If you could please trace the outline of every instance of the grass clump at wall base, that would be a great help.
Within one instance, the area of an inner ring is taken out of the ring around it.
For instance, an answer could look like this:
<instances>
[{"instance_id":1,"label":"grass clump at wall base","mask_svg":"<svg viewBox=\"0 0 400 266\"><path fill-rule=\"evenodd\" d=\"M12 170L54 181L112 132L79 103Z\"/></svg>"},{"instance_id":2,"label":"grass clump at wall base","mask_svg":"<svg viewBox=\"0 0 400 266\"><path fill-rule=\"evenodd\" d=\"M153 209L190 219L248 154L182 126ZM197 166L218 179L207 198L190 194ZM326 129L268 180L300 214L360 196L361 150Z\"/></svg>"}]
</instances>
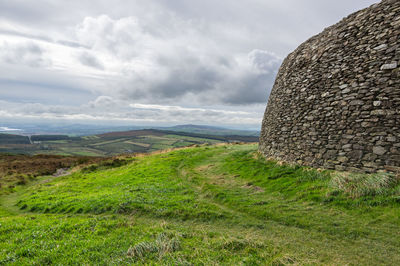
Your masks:
<instances>
[{"instance_id":1,"label":"grass clump at wall base","mask_svg":"<svg viewBox=\"0 0 400 266\"><path fill-rule=\"evenodd\" d=\"M332 174L331 185L333 188L343 192L352 198L359 198L365 196L387 196L397 194L400 196L400 190L395 188L400 182L400 176L398 175L387 173L365 174L342 172Z\"/></svg>"}]
</instances>

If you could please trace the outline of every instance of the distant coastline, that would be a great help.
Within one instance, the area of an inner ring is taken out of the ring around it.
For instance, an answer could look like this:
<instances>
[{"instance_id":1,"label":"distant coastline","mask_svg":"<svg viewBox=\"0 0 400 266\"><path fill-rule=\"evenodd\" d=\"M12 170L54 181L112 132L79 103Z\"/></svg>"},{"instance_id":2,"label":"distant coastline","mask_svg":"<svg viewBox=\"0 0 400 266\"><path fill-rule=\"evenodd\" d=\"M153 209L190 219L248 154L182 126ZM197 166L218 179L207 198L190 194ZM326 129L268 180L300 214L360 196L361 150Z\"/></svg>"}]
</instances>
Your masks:
<instances>
[{"instance_id":1,"label":"distant coastline","mask_svg":"<svg viewBox=\"0 0 400 266\"><path fill-rule=\"evenodd\" d=\"M4 132L15 131L22 131L22 129L11 128L7 127L0 127L0 132Z\"/></svg>"}]
</instances>

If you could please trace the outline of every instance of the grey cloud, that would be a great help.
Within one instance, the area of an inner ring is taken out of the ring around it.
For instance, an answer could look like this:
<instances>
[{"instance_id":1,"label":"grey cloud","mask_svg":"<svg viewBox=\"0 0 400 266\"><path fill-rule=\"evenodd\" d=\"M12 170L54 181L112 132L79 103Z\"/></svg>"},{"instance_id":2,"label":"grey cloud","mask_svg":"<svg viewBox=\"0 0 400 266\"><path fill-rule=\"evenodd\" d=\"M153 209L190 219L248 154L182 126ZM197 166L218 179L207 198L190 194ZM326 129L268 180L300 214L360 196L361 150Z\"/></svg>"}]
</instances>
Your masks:
<instances>
[{"instance_id":1,"label":"grey cloud","mask_svg":"<svg viewBox=\"0 0 400 266\"><path fill-rule=\"evenodd\" d=\"M266 74L273 72L278 68L281 63L282 59L273 53L266 51L255 49L248 54L249 59L254 66L262 72Z\"/></svg>"},{"instance_id":2,"label":"grey cloud","mask_svg":"<svg viewBox=\"0 0 400 266\"><path fill-rule=\"evenodd\" d=\"M279 67L282 61L281 58L270 52L257 49L250 52L248 56L250 63L256 70L248 73L237 79L233 83L222 100L224 103L233 104L242 104L265 103L270 93Z\"/></svg>"},{"instance_id":3,"label":"grey cloud","mask_svg":"<svg viewBox=\"0 0 400 266\"><path fill-rule=\"evenodd\" d=\"M49 37L45 36L38 35L21 32L15 30L5 29L1 29L0 27L0 34L6 35L23 37L28 39L35 40L50 42L53 42Z\"/></svg>"},{"instance_id":4,"label":"grey cloud","mask_svg":"<svg viewBox=\"0 0 400 266\"><path fill-rule=\"evenodd\" d=\"M33 67L42 67L49 66L52 62L47 58L45 58L45 51L38 45L32 42L28 42L16 45L12 45L5 41L1 47L0 56L3 61L10 64L19 64L28 66Z\"/></svg>"},{"instance_id":5,"label":"grey cloud","mask_svg":"<svg viewBox=\"0 0 400 266\"><path fill-rule=\"evenodd\" d=\"M66 40L56 40L56 41L47 36L43 35L38 35L19 31L7 29L4 29L0 28L0 35L5 35L22 37L31 40L35 40L54 44L58 44L69 47L76 48L84 48L88 49L89 47L74 41Z\"/></svg>"},{"instance_id":6,"label":"grey cloud","mask_svg":"<svg viewBox=\"0 0 400 266\"><path fill-rule=\"evenodd\" d=\"M187 95L195 96L199 102L205 103L244 104L252 104L265 102L272 86L273 82L281 61L281 59L272 53L260 50L255 50L246 55L242 56L240 62L236 62L233 58L225 57L225 58L209 55L205 61L198 58L193 58L197 55L189 54L175 55L182 60L177 60L173 58L164 58L157 67L163 74L162 78L157 78L157 74L155 70L155 77L148 77L140 78L134 77L125 85L121 92L124 97L128 97L132 99L173 100L178 100ZM198 55L196 56L200 57L205 55Z\"/></svg>"},{"instance_id":7,"label":"grey cloud","mask_svg":"<svg viewBox=\"0 0 400 266\"><path fill-rule=\"evenodd\" d=\"M267 74L254 74L242 78L233 83L229 90L226 91L226 95L221 99L223 103L230 104L239 104L237 105L260 103L265 103L267 100L274 81L274 76Z\"/></svg>"},{"instance_id":8,"label":"grey cloud","mask_svg":"<svg viewBox=\"0 0 400 266\"><path fill-rule=\"evenodd\" d=\"M26 65L2 63L0 58L0 99L18 102L36 102L46 104L64 104L71 105L81 104L88 101L97 95L90 90L92 86L87 80L77 80L75 76L70 75L60 72L51 72L49 76L49 68L33 68Z\"/></svg>"},{"instance_id":9,"label":"grey cloud","mask_svg":"<svg viewBox=\"0 0 400 266\"><path fill-rule=\"evenodd\" d=\"M73 48L84 48L88 49L89 47L77 42L66 40L58 40L53 43L55 43L59 44Z\"/></svg>"},{"instance_id":10,"label":"grey cloud","mask_svg":"<svg viewBox=\"0 0 400 266\"><path fill-rule=\"evenodd\" d=\"M96 57L92 55L87 52L83 52L78 55L78 59L80 63L86 66L92 67L98 69L104 70L104 66Z\"/></svg>"},{"instance_id":11,"label":"grey cloud","mask_svg":"<svg viewBox=\"0 0 400 266\"><path fill-rule=\"evenodd\" d=\"M190 93L195 94L200 94L215 89L215 85L220 78L217 72L204 66L200 65L201 66L191 66L190 68L178 67L169 71L167 77L154 83L149 80L145 80L146 84L137 90L133 86L133 90L129 88L121 92L124 94L131 95L135 98L143 98L147 99L151 98L168 99L176 99Z\"/></svg>"},{"instance_id":12,"label":"grey cloud","mask_svg":"<svg viewBox=\"0 0 400 266\"><path fill-rule=\"evenodd\" d=\"M88 106L93 109L98 108L102 108L113 107L116 103L114 99L112 97L108 96L100 96L96 98L96 100L88 102Z\"/></svg>"},{"instance_id":13,"label":"grey cloud","mask_svg":"<svg viewBox=\"0 0 400 266\"><path fill-rule=\"evenodd\" d=\"M265 102L280 63L281 59L272 52L256 49L242 53L229 53L220 48L216 42L202 35L202 27L191 24L178 18L171 18L173 24L180 25L183 30L175 32L169 36L152 35L149 26L158 27L158 24L147 24L146 30L143 21L133 17L127 17L119 19L113 19L105 15L97 17L87 17L77 28L77 36L80 43L84 43L92 48L93 52L97 51L109 53L116 59L130 66L124 70L126 75L116 84L112 85L122 98L127 98L149 102L162 102L181 101L189 95L195 97L194 101L206 103L247 104ZM101 64L91 55L85 52L80 59L81 63L90 66L100 68ZM191 29L186 33L188 25ZM144 72L142 66L146 68Z\"/></svg>"}]
</instances>

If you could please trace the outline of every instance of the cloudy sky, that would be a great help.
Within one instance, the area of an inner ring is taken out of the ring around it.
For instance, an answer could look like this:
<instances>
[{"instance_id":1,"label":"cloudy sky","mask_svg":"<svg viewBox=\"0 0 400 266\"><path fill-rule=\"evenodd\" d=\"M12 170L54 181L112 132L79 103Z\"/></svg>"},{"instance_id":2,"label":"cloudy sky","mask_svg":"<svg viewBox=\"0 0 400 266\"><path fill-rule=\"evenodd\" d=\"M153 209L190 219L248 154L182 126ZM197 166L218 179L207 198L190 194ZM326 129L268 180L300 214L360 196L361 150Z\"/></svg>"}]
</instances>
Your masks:
<instances>
[{"instance_id":1,"label":"cloudy sky","mask_svg":"<svg viewBox=\"0 0 400 266\"><path fill-rule=\"evenodd\" d=\"M351 13L379 1L376 0L212 0L121 0L107 1L71 0L67 1L49 0L0 0L0 124L9 121L65 121L77 123L85 123L137 125L168 125L189 123L259 128L269 93L279 66L284 57L301 43Z\"/></svg>"}]
</instances>

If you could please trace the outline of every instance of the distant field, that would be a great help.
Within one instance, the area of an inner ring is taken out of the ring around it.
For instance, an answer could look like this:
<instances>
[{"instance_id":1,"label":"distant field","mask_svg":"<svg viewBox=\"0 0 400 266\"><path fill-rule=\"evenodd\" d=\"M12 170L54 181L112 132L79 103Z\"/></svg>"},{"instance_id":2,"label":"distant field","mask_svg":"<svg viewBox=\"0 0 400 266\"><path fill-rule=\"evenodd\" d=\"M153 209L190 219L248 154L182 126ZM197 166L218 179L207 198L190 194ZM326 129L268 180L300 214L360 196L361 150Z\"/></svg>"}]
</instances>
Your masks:
<instances>
[{"instance_id":1,"label":"distant field","mask_svg":"<svg viewBox=\"0 0 400 266\"><path fill-rule=\"evenodd\" d=\"M28 137L15 135L0 134L0 153L21 154L28 154L30 155L41 154L81 156L110 156L127 153L127 154L136 153L150 152L158 150L201 144L213 144L227 142L257 142L259 137L249 136L232 136L208 135L196 133L159 130L148 129L150 130L138 130L119 132L114 132L97 135L78 137L69 137L65 135L40 135L30 137L33 143L31 144Z\"/></svg>"}]
</instances>

